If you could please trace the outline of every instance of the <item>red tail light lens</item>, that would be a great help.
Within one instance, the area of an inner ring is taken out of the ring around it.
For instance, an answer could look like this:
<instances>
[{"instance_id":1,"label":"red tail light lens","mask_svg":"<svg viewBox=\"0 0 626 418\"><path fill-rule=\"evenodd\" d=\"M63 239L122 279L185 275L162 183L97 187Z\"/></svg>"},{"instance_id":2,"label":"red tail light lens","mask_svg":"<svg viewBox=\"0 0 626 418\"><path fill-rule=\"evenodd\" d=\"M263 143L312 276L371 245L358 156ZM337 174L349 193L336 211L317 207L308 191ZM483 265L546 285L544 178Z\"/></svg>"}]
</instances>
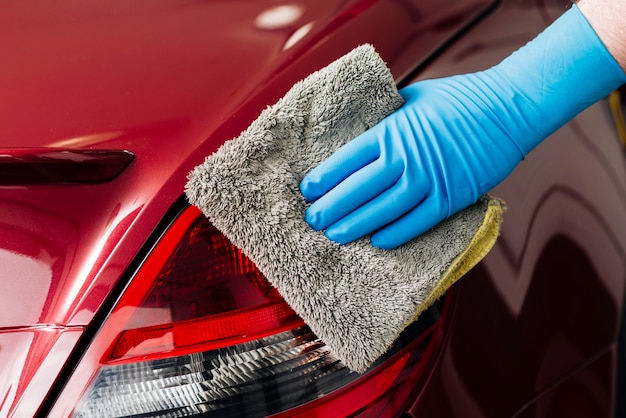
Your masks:
<instances>
[{"instance_id":1,"label":"red tail light lens","mask_svg":"<svg viewBox=\"0 0 626 418\"><path fill-rule=\"evenodd\" d=\"M249 260L205 219L197 209L190 207L181 213L149 255L111 313L70 379L56 405L55 414L85 417L144 416L154 417L203 416L264 416L279 413L286 416L344 416L374 410L385 415L399 411L407 401L433 348L438 344L441 328L436 306L419 324L365 375L350 372L311 331Z\"/></svg>"},{"instance_id":2,"label":"red tail light lens","mask_svg":"<svg viewBox=\"0 0 626 418\"><path fill-rule=\"evenodd\" d=\"M304 325L303 321L296 314L283 300L277 290L269 284L250 260L235 247L194 208L190 208L180 217L141 268L119 307L124 306L134 307L134 311L119 327L123 329L104 362L109 363L165 357L169 357L233 345Z\"/></svg>"}]
</instances>

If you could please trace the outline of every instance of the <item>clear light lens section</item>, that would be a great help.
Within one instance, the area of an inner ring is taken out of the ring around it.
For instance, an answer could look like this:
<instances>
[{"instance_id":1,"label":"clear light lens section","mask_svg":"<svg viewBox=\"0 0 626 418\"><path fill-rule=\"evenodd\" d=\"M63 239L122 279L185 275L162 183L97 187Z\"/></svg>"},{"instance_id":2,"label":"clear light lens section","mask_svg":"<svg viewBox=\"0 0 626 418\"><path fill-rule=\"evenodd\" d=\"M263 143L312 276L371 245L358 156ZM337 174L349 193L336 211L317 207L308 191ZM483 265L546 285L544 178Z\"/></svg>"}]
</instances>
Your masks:
<instances>
[{"instance_id":1,"label":"clear light lens section","mask_svg":"<svg viewBox=\"0 0 626 418\"><path fill-rule=\"evenodd\" d=\"M279 412L316 399L357 379L360 375L351 372L330 354L328 347L305 326L287 332L225 348L171 358L103 367L75 411L75 417L112 417L129 416L154 417L215 416L234 416L257 417Z\"/></svg>"}]
</instances>

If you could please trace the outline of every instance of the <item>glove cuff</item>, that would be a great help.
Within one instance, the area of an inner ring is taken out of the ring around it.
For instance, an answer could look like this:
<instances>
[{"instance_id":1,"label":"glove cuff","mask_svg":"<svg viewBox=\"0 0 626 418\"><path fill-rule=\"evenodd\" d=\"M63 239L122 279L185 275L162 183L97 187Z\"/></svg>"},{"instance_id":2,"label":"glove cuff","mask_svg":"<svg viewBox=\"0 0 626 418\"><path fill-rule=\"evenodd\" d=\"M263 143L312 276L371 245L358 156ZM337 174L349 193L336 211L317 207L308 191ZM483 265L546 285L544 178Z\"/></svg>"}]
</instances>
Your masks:
<instances>
[{"instance_id":1,"label":"glove cuff","mask_svg":"<svg viewBox=\"0 0 626 418\"><path fill-rule=\"evenodd\" d=\"M608 51L576 4L534 39L490 70L498 74L508 85L504 93L514 95L509 99L518 107L512 137L524 156L544 139L592 104L605 97L615 89L626 82L626 75Z\"/></svg>"}]
</instances>

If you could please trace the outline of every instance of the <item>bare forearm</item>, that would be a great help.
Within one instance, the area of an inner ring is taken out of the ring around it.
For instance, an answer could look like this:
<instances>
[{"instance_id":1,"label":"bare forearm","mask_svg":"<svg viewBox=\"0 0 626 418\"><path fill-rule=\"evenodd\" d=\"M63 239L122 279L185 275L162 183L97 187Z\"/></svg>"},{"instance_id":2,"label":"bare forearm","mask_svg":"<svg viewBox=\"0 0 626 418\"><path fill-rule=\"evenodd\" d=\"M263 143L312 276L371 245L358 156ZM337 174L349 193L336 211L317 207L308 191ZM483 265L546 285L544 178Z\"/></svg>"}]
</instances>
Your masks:
<instances>
[{"instance_id":1,"label":"bare forearm","mask_svg":"<svg viewBox=\"0 0 626 418\"><path fill-rule=\"evenodd\" d=\"M619 65L626 71L626 1L620 0L581 0L576 3L583 14Z\"/></svg>"}]
</instances>

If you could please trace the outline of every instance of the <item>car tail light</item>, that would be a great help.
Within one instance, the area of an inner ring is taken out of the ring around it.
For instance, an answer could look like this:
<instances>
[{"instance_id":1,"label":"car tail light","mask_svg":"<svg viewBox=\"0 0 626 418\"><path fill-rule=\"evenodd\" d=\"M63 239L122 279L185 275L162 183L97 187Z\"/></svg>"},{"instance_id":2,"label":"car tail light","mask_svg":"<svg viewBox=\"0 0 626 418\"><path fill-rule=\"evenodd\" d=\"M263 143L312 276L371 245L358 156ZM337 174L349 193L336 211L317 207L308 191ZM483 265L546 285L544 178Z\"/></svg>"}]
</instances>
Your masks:
<instances>
[{"instance_id":1,"label":"car tail light","mask_svg":"<svg viewBox=\"0 0 626 418\"><path fill-rule=\"evenodd\" d=\"M317 338L250 261L234 246L194 207L187 207L170 226L138 270L71 375L53 409L54 415L89 417L125 416L159 417L198 416L264 416L268 415L313 417L344 416L373 412L378 416L392 416L404 407L441 337L440 303L424 314L420 320L407 329L388 353L362 375L351 372L331 354L324 342Z\"/></svg>"}]
</instances>

